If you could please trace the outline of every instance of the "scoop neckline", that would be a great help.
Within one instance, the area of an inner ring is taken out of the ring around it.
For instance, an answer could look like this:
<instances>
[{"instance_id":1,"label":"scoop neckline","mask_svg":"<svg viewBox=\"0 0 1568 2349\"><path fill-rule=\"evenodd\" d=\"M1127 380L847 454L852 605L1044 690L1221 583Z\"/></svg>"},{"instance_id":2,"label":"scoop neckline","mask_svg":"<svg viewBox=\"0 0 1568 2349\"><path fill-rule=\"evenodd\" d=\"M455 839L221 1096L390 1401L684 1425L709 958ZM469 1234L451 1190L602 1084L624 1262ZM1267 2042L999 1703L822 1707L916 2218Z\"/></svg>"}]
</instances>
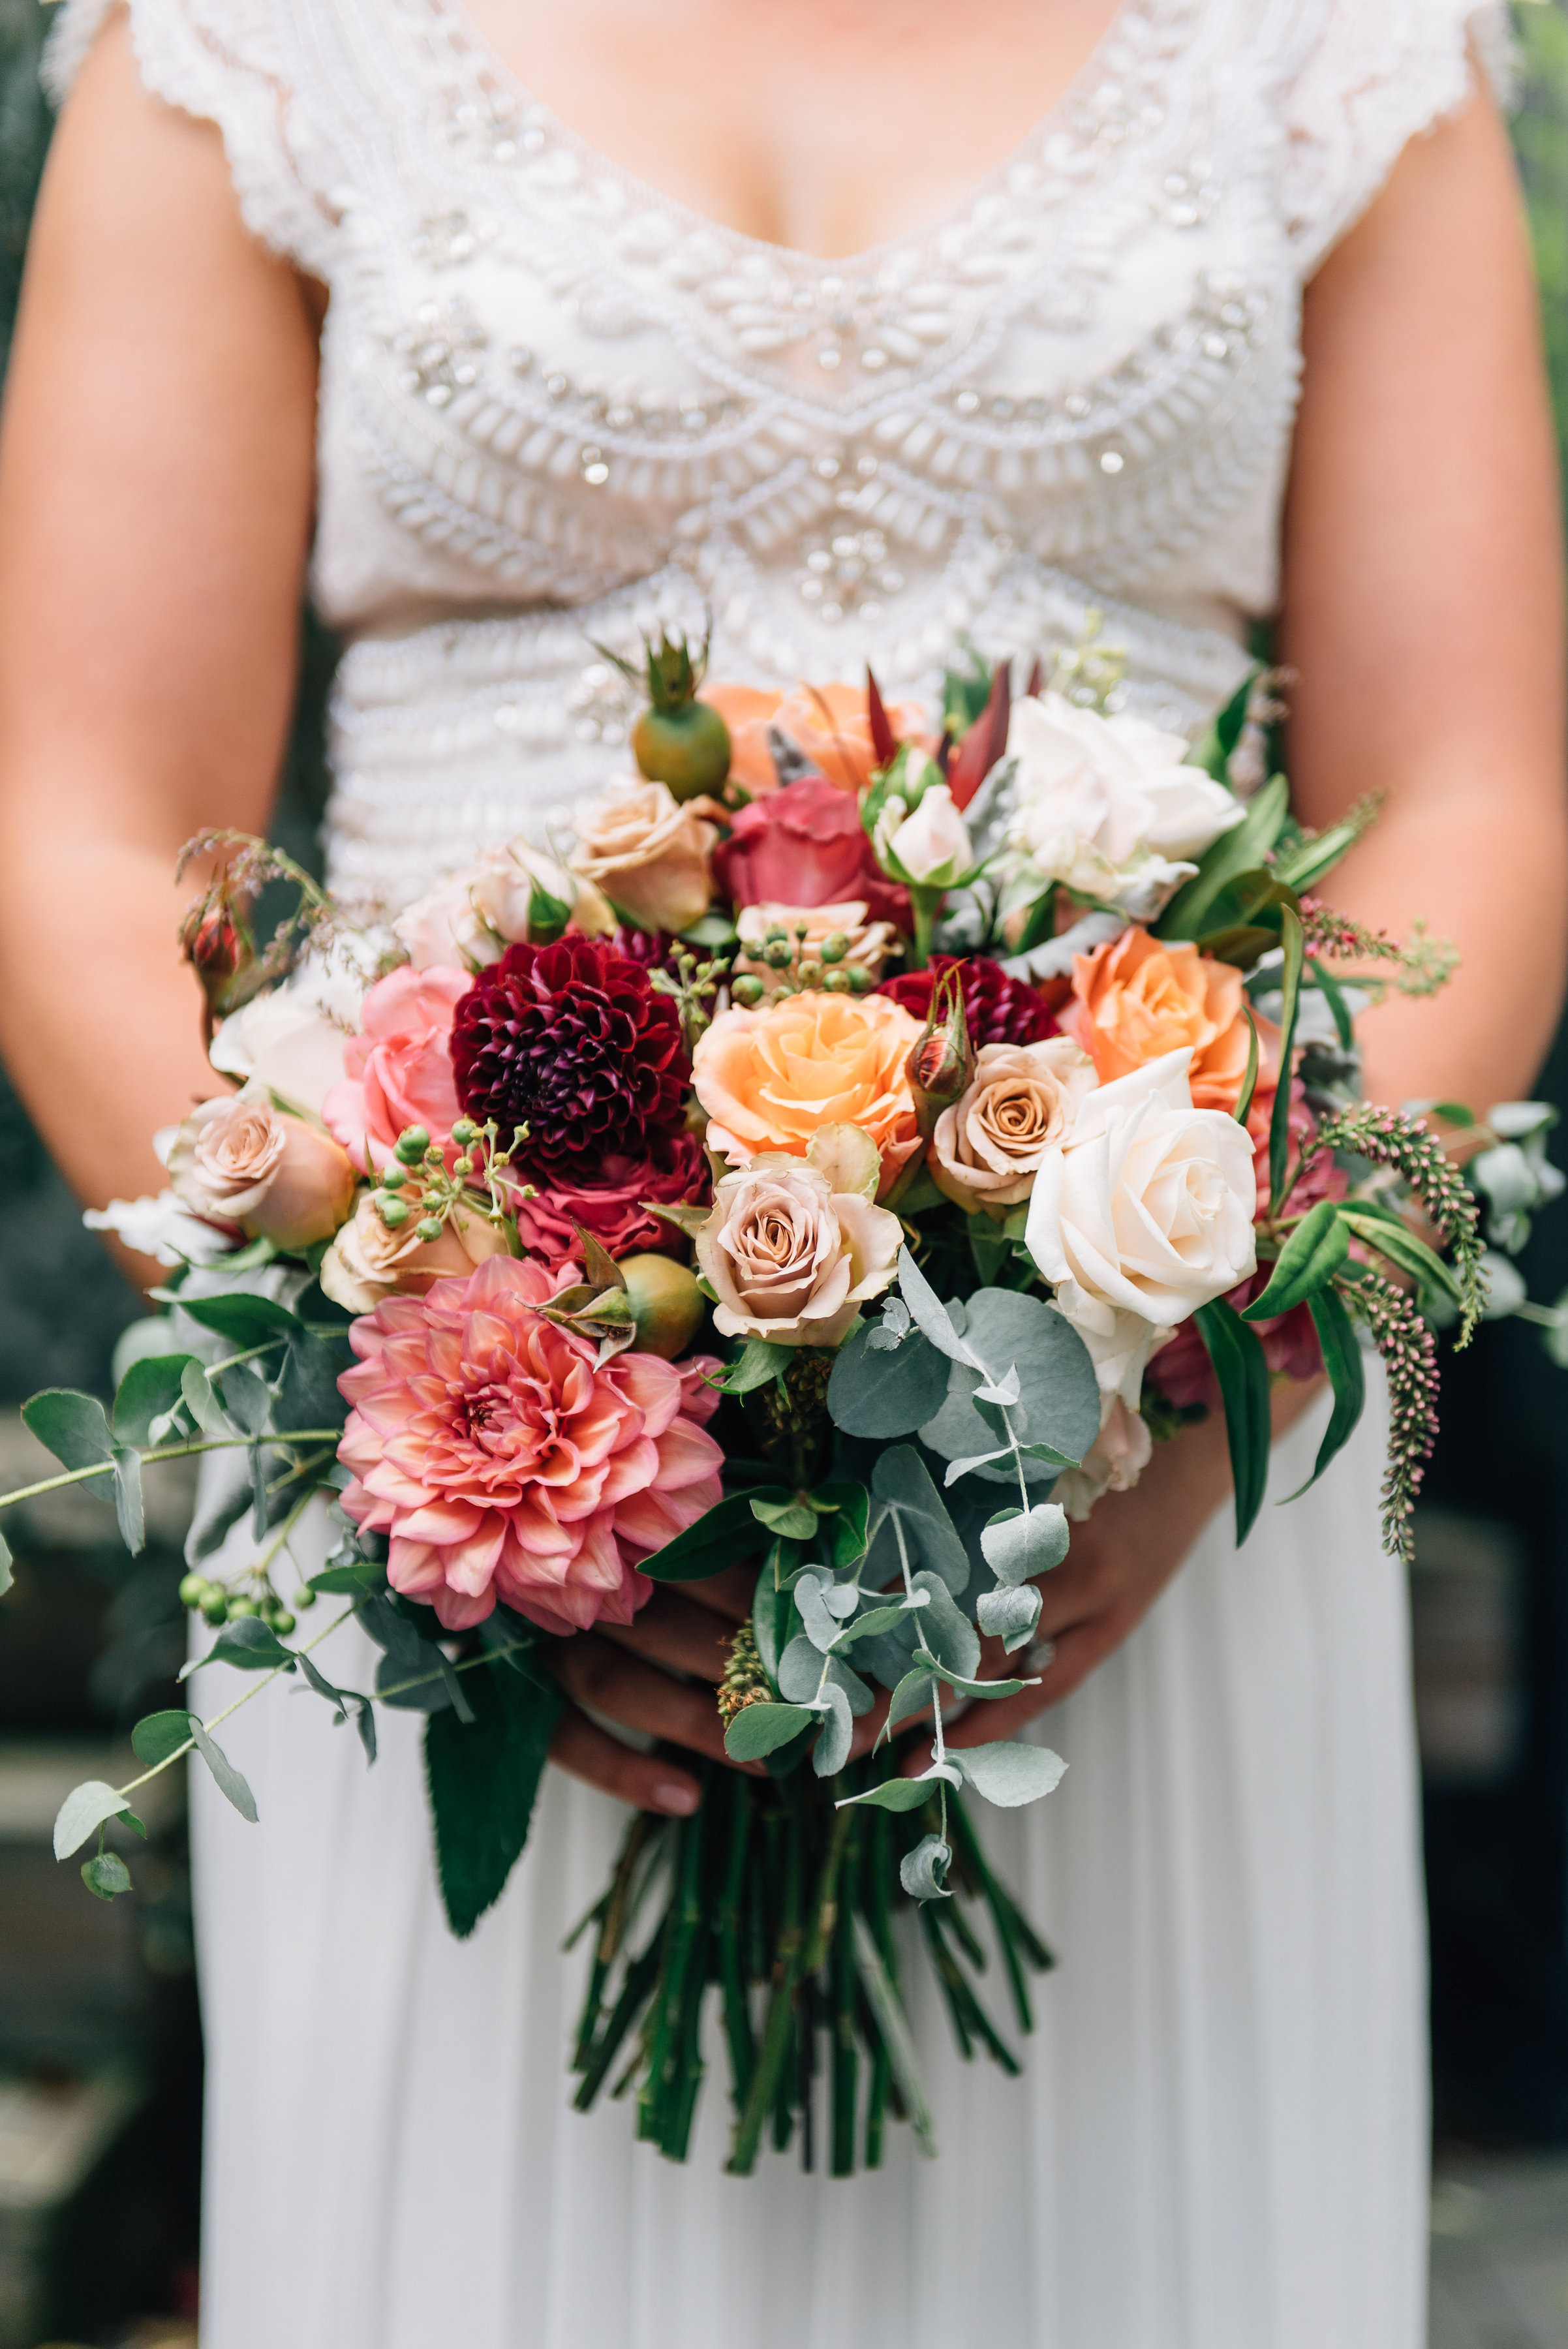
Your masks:
<instances>
[{"instance_id":1,"label":"scoop neckline","mask_svg":"<svg viewBox=\"0 0 1568 2349\"><path fill-rule=\"evenodd\" d=\"M826 256L756 236L682 202L622 165L575 129L535 94L474 22L465 0L426 0L426 5L454 46L473 55L484 75L531 123L573 153L580 165L614 180L640 211L655 212L685 226L687 233L719 239L732 248L762 258L779 268L819 275L869 273L894 254L921 246L971 215L987 199L1005 189L1017 170L1064 128L1106 75L1107 64L1132 24L1140 19L1154 26L1179 0L1119 0L1090 51L1058 96L1010 150L966 191L927 221L877 243L840 255Z\"/></svg>"}]
</instances>

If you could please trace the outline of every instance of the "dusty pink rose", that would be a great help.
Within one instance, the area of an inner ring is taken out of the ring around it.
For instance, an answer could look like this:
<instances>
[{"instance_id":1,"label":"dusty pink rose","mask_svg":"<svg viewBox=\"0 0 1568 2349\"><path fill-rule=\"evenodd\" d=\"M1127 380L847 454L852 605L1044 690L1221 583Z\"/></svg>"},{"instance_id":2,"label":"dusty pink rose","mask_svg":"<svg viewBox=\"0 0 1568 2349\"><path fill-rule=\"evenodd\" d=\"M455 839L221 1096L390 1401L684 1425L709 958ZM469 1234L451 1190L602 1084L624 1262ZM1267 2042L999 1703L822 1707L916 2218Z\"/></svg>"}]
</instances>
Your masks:
<instances>
[{"instance_id":1,"label":"dusty pink rose","mask_svg":"<svg viewBox=\"0 0 1568 2349\"><path fill-rule=\"evenodd\" d=\"M1289 1195L1289 1213L1302 1214L1325 1197L1343 1198L1348 1190L1348 1179L1330 1151L1324 1151L1293 1184ZM1256 1094L1250 1107L1246 1128L1253 1143L1260 1213L1266 1210L1270 1194L1269 1144L1275 1089ZM1299 1079L1293 1081L1289 1125L1288 1174L1293 1174L1300 1157L1315 1134L1317 1122L1305 1099L1304 1086Z\"/></svg>"},{"instance_id":2,"label":"dusty pink rose","mask_svg":"<svg viewBox=\"0 0 1568 2349\"><path fill-rule=\"evenodd\" d=\"M282 1248L296 1249L330 1237L349 1213L355 1184L354 1167L339 1144L305 1121L275 1109L264 1087L250 1084L238 1093L201 1103L174 1133L167 1162L174 1194L191 1212L213 1223L237 1226L253 1237L266 1237Z\"/></svg>"},{"instance_id":3,"label":"dusty pink rose","mask_svg":"<svg viewBox=\"0 0 1568 2349\"><path fill-rule=\"evenodd\" d=\"M1169 1341L1150 1358L1146 1376L1168 1401L1181 1410L1200 1403L1216 1412L1222 1406L1220 1388L1205 1346L1193 1319L1187 1320ZM1286 1315L1250 1325L1261 1340L1269 1371L1295 1380L1310 1379L1323 1371L1322 1353L1309 1309L1303 1304ZM1263 1264L1223 1300L1240 1312L1261 1293L1272 1271L1272 1264Z\"/></svg>"},{"instance_id":4,"label":"dusty pink rose","mask_svg":"<svg viewBox=\"0 0 1568 2349\"><path fill-rule=\"evenodd\" d=\"M524 1247L554 1262L582 1252L575 1225L592 1234L613 1257L644 1250L683 1254L686 1243L679 1227L647 1211L642 1203L706 1205L711 1194L708 1163L697 1136L680 1133L670 1139L663 1159L642 1162L611 1155L602 1162L600 1182L577 1185L566 1184L540 1186L532 1201L517 1197L515 1206L519 1235Z\"/></svg>"},{"instance_id":5,"label":"dusty pink rose","mask_svg":"<svg viewBox=\"0 0 1568 2349\"><path fill-rule=\"evenodd\" d=\"M345 1081L332 1089L323 1103L323 1120L362 1169L378 1173L389 1163L399 1134L409 1126L424 1125L434 1142L452 1155L451 1127L461 1113L451 1058L450 1039L454 1009L474 983L470 972L441 966L421 970L405 966L371 987L363 1000L362 1032L345 1040Z\"/></svg>"},{"instance_id":6,"label":"dusty pink rose","mask_svg":"<svg viewBox=\"0 0 1568 2349\"><path fill-rule=\"evenodd\" d=\"M423 1299L393 1298L351 1327L358 1363L338 1382L351 1410L338 1455L354 1475L341 1499L355 1522L389 1536L389 1579L400 1593L431 1604L447 1630L465 1629L490 1615L499 1599L562 1636L604 1619L627 1624L653 1589L634 1565L697 1519L721 1496L721 1449L702 1430L694 1388L702 1370L718 1366L695 1358L679 1366L632 1350L598 1367L590 1341L545 1319L538 1310L560 1287L560 1277L534 1263L494 1256L467 1278L438 1282Z\"/></svg>"},{"instance_id":7,"label":"dusty pink rose","mask_svg":"<svg viewBox=\"0 0 1568 2349\"><path fill-rule=\"evenodd\" d=\"M712 851L712 868L719 885L739 908L774 902L806 908L857 898L867 905L870 919L889 921L908 935L912 926L908 892L888 883L877 864L861 823L856 797L824 779L806 778L737 811L729 839Z\"/></svg>"}]
</instances>

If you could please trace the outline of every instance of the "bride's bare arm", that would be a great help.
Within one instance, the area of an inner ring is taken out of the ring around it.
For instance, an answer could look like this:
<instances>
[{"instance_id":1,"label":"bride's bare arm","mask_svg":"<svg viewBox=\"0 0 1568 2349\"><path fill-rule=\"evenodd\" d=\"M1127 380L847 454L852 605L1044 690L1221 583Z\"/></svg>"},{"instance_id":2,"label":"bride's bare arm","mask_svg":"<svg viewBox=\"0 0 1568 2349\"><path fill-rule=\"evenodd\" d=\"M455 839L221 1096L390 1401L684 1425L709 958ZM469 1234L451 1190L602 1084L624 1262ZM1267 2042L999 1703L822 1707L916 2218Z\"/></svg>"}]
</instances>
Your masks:
<instances>
[{"instance_id":1,"label":"bride's bare arm","mask_svg":"<svg viewBox=\"0 0 1568 2349\"><path fill-rule=\"evenodd\" d=\"M1481 1107L1528 1090L1558 1020L1568 939L1568 830L1564 801L1563 588L1556 474L1528 254L1506 137L1490 102L1480 100L1404 155L1386 189L1313 280L1306 300L1304 388L1288 500L1282 653L1293 670L1291 758L1297 812L1321 828L1368 792L1383 795L1381 820L1330 884L1334 900L1370 924L1405 936L1420 915L1463 952L1459 973L1437 1003L1395 1001L1371 1018L1366 1089L1373 1099L1461 1098ZM1140 1621L1230 1488L1223 1430L1213 1422L1161 1448L1137 1490L1104 1499L1044 1586L1041 1631L1057 1645L1039 1691L975 1711L956 1742L1006 1736L1033 1713L1070 1692ZM1300 1389L1277 1399L1276 1433L1310 1398Z\"/></svg>"},{"instance_id":2,"label":"bride's bare arm","mask_svg":"<svg viewBox=\"0 0 1568 2349\"><path fill-rule=\"evenodd\" d=\"M182 896L171 877L179 845L206 823L265 831L288 724L312 497L317 338L300 280L244 231L218 134L144 94L120 20L94 47L60 124L38 206L0 441L0 1051L68 1179L88 1202L161 1186L150 1133L214 1088L199 1040L199 995L173 945Z\"/></svg>"}]
</instances>

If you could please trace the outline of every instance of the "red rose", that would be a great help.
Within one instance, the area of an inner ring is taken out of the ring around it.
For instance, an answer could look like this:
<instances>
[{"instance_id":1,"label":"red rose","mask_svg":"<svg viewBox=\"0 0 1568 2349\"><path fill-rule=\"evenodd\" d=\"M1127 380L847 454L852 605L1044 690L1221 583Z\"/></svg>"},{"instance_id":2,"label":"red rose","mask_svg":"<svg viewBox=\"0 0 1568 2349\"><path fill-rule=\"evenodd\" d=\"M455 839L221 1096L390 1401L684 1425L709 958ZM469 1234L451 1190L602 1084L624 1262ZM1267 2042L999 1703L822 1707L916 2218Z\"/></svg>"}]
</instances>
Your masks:
<instances>
[{"instance_id":1,"label":"red rose","mask_svg":"<svg viewBox=\"0 0 1568 2349\"><path fill-rule=\"evenodd\" d=\"M912 926L907 890L893 887L877 865L860 821L856 798L820 777L800 781L748 804L736 813L729 840L713 849L712 866L719 883L737 909L754 905L781 904L805 909L857 899L867 902L871 918L893 922L907 934Z\"/></svg>"},{"instance_id":2,"label":"red rose","mask_svg":"<svg viewBox=\"0 0 1568 2349\"><path fill-rule=\"evenodd\" d=\"M541 1187L534 1199L515 1201L519 1235L524 1247L555 1264L581 1250L574 1225L591 1234L616 1258L635 1252L682 1253L686 1243L678 1227L644 1210L640 1202L705 1205L711 1196L709 1169L699 1140L683 1133L673 1137L661 1162L637 1162L619 1156L606 1159L600 1180L577 1184L567 1181Z\"/></svg>"}]
</instances>

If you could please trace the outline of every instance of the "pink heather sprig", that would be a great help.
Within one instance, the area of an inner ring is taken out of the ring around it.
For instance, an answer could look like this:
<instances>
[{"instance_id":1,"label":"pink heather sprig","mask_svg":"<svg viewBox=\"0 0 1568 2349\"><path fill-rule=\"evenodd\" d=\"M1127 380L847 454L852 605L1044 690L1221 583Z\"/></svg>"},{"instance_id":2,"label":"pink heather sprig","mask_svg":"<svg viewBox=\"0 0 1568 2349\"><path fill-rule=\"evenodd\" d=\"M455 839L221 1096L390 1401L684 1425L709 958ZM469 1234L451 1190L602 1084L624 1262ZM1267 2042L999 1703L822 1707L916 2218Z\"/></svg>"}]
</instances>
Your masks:
<instances>
[{"instance_id":1,"label":"pink heather sprig","mask_svg":"<svg viewBox=\"0 0 1568 2349\"><path fill-rule=\"evenodd\" d=\"M1336 1283L1344 1299L1367 1325L1387 1370L1391 1415L1388 1464L1382 1492L1384 1548L1409 1563L1412 1552L1414 1506L1438 1433L1437 1404L1439 1382L1435 1336L1407 1293L1370 1270L1359 1270L1355 1277Z\"/></svg>"},{"instance_id":2,"label":"pink heather sprig","mask_svg":"<svg viewBox=\"0 0 1568 2349\"><path fill-rule=\"evenodd\" d=\"M1307 956L1336 960L1366 959L1398 961L1404 954L1404 947L1383 931L1373 932L1344 912L1306 893L1300 898L1300 912Z\"/></svg>"},{"instance_id":3,"label":"pink heather sprig","mask_svg":"<svg viewBox=\"0 0 1568 2349\"><path fill-rule=\"evenodd\" d=\"M1421 1121L1383 1106L1365 1106L1338 1113L1321 1122L1304 1164L1325 1150L1341 1150L1394 1169L1418 1195L1428 1217L1448 1247L1461 1289L1461 1320L1457 1345L1468 1344L1484 1304L1479 1265L1482 1250L1476 1202L1440 1142Z\"/></svg>"}]
</instances>

